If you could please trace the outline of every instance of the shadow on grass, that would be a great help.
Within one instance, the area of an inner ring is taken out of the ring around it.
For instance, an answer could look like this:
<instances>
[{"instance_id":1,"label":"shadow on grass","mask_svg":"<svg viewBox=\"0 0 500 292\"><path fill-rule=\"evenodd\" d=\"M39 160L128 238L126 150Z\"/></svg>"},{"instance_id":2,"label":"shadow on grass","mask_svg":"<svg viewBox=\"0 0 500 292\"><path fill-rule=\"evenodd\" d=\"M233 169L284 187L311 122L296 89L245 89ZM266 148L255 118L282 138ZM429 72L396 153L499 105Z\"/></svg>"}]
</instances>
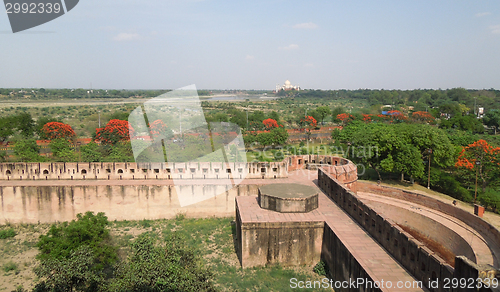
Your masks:
<instances>
[{"instance_id":1,"label":"shadow on grass","mask_svg":"<svg viewBox=\"0 0 500 292\"><path fill-rule=\"evenodd\" d=\"M236 253L240 264L241 267L242 265L242 255L239 249L238 245L238 241L237 230L236 221L232 221L231 223L231 227L233 243L234 252Z\"/></svg>"}]
</instances>

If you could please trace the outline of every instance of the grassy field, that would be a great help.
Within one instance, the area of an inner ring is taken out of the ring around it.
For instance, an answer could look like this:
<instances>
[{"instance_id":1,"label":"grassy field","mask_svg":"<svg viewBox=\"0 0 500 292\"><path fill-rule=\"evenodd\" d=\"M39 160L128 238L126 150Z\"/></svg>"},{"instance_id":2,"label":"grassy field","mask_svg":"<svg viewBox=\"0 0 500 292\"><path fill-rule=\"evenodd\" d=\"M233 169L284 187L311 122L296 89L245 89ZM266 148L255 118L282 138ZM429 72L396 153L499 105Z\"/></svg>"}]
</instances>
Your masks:
<instances>
[{"instance_id":1,"label":"grassy field","mask_svg":"<svg viewBox=\"0 0 500 292\"><path fill-rule=\"evenodd\" d=\"M320 280L324 277L314 274L312 266L306 266L287 268L276 266L242 269L235 251L235 231L234 218L188 219L181 215L172 220L113 221L110 225L111 233L116 244L120 247L119 254L122 259L126 258L131 242L140 234L144 232L153 232L160 238L166 238L173 232L182 237L187 245L197 250L199 255L203 257L205 263L215 275L214 281L221 291L293 291L290 287L290 278L296 278L300 280ZM17 235L4 239L0 239L0 266L2 270L0 274L0 291L12 291L20 286L29 289L33 287L36 282L36 277L32 270L38 262L35 258L37 251L36 244L39 235L46 233L50 225L46 224L33 225L21 224L19 225L1 226L0 230L14 229Z\"/></svg>"}]
</instances>

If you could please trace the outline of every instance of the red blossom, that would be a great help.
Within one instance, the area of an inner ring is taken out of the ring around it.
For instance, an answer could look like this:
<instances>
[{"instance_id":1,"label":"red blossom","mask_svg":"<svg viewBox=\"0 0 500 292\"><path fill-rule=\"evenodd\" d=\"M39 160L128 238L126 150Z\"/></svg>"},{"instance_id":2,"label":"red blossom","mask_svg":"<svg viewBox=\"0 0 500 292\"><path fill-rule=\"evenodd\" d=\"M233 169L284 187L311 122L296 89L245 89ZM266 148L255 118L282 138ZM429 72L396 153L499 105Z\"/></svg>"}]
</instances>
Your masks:
<instances>
[{"instance_id":1,"label":"red blossom","mask_svg":"<svg viewBox=\"0 0 500 292\"><path fill-rule=\"evenodd\" d=\"M71 139L76 136L75 132L74 131L70 125L58 122L49 122L42 127L42 133L43 138L50 140L56 139L58 138Z\"/></svg>"},{"instance_id":2,"label":"red blossom","mask_svg":"<svg viewBox=\"0 0 500 292\"><path fill-rule=\"evenodd\" d=\"M132 136L134 131L128 122L122 120L114 119L109 121L107 125L103 128L96 129L95 140L105 144L114 144L120 141L125 141L130 140L130 136Z\"/></svg>"},{"instance_id":3,"label":"red blossom","mask_svg":"<svg viewBox=\"0 0 500 292\"><path fill-rule=\"evenodd\" d=\"M308 124L309 127L314 128L317 126L317 122L316 119L311 116L307 116L305 119L301 119L301 122L303 122L307 124Z\"/></svg>"},{"instance_id":4,"label":"red blossom","mask_svg":"<svg viewBox=\"0 0 500 292\"><path fill-rule=\"evenodd\" d=\"M412 112L412 118L414 121L421 122L425 122L429 123L434 121L435 119L430 113L423 111Z\"/></svg>"},{"instance_id":5,"label":"red blossom","mask_svg":"<svg viewBox=\"0 0 500 292\"><path fill-rule=\"evenodd\" d=\"M371 122L372 120L372 116L374 115L370 114L362 114L363 116L363 121L367 122Z\"/></svg>"},{"instance_id":6,"label":"red blossom","mask_svg":"<svg viewBox=\"0 0 500 292\"><path fill-rule=\"evenodd\" d=\"M271 130L271 129L279 127L278 126L278 124L276 120L269 118L265 120L264 119L263 123L267 130Z\"/></svg>"},{"instance_id":7,"label":"red blossom","mask_svg":"<svg viewBox=\"0 0 500 292\"><path fill-rule=\"evenodd\" d=\"M151 123L149 126L150 133L153 135L153 138L157 138L163 134L168 130L168 128L164 122L162 120L158 119Z\"/></svg>"},{"instance_id":8,"label":"red blossom","mask_svg":"<svg viewBox=\"0 0 500 292\"><path fill-rule=\"evenodd\" d=\"M484 140L481 139L463 148L459 155L459 156L455 165L456 168L464 167L470 170L474 169L475 165L475 162L479 160L482 163L492 163L500 165L500 147L495 148L490 145Z\"/></svg>"}]
</instances>

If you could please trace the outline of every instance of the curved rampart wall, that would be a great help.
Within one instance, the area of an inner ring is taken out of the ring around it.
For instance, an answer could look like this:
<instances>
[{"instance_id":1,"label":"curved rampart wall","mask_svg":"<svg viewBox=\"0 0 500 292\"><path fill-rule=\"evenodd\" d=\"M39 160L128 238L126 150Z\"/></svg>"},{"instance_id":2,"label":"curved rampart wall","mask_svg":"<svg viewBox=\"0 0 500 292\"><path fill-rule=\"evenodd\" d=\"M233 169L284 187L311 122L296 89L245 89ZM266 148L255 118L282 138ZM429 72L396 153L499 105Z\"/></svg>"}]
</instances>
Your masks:
<instances>
[{"instance_id":1,"label":"curved rampart wall","mask_svg":"<svg viewBox=\"0 0 500 292\"><path fill-rule=\"evenodd\" d=\"M477 264L476 256L472 248L467 241L454 231L440 223L430 218L403 208L379 202L364 199L367 204L373 206L380 212L389 215L395 223L413 229L435 241L447 248L457 256L461 255L466 257ZM390 216L391 214L395 216Z\"/></svg>"},{"instance_id":2,"label":"curved rampart wall","mask_svg":"<svg viewBox=\"0 0 500 292\"><path fill-rule=\"evenodd\" d=\"M425 195L413 192L386 186L380 186L364 182L358 182L357 186L359 191L370 192L374 192L378 194L418 204L444 213L457 218L473 228L485 237L489 245L499 245L500 241L500 231L490 224L481 218L462 209Z\"/></svg>"},{"instance_id":3,"label":"curved rampart wall","mask_svg":"<svg viewBox=\"0 0 500 292\"><path fill-rule=\"evenodd\" d=\"M290 171L307 168L312 169L322 168L337 180L346 185L350 190L356 191L356 183L358 178L356 165L351 161L341 157L325 155L296 155L285 158L285 160L288 164L288 170Z\"/></svg>"},{"instance_id":4,"label":"curved rampart wall","mask_svg":"<svg viewBox=\"0 0 500 292\"><path fill-rule=\"evenodd\" d=\"M441 288L437 291L444 291L444 279L461 278L471 279L499 277L500 271L497 270L490 266L479 266L472 262L466 258L459 256L455 258L455 267L452 267L423 244L405 231L390 219L383 216L365 204L356 194L341 183L328 173L322 169L318 169L318 183L319 187L373 237L403 266L418 280L422 281L428 289L429 279L433 280L437 279ZM466 289L456 289L452 291L469 291ZM487 291L496 291L494 290L484 289Z\"/></svg>"}]
</instances>

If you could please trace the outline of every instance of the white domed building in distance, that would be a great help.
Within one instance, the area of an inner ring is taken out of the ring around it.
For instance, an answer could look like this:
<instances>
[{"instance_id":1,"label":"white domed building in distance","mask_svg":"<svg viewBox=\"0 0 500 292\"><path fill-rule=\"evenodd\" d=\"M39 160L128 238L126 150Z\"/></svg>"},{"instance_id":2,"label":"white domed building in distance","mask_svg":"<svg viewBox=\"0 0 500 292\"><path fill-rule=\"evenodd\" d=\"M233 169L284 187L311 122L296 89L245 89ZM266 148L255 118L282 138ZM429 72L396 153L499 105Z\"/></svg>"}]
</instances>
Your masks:
<instances>
[{"instance_id":1,"label":"white domed building in distance","mask_svg":"<svg viewBox=\"0 0 500 292\"><path fill-rule=\"evenodd\" d=\"M286 80L284 84L281 87L278 83L276 86L276 88L275 92L278 93L278 92L283 90L284 91L289 91L293 90L300 91L300 86L298 85L292 85L290 81L288 80Z\"/></svg>"}]
</instances>

